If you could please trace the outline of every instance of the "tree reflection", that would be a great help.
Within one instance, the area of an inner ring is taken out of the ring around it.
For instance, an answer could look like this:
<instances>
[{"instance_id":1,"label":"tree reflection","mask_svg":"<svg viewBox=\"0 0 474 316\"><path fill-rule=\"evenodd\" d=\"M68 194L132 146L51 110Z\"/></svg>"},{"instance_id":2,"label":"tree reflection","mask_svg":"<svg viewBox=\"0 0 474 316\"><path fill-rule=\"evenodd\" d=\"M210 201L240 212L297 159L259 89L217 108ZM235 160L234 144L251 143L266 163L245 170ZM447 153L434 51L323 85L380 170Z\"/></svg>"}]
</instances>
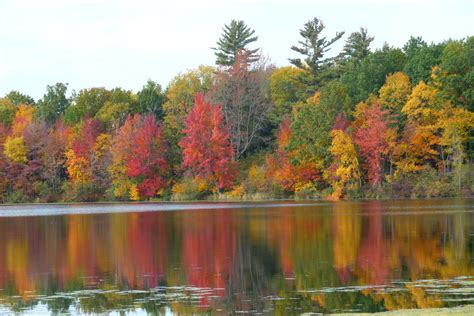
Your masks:
<instances>
[{"instance_id":1,"label":"tree reflection","mask_svg":"<svg viewBox=\"0 0 474 316\"><path fill-rule=\"evenodd\" d=\"M462 303L444 301L445 295L427 285L412 283L421 279L448 280L438 287L467 287L458 276L472 276L474 272L472 264L473 224L471 212L433 212L421 209L427 202L395 202L337 203L316 207L188 211L178 212L125 213L92 215L74 215L49 217L0 218L0 304L14 312L34 308L42 304L52 313L62 313L72 309L87 313L97 313L115 310L125 311L140 308L153 313L165 313L166 307L177 313L200 313L208 311L271 311L278 313L314 311L323 312L354 310L370 311L450 306ZM386 207L394 203L398 211L386 213Z\"/></svg>"}]
</instances>

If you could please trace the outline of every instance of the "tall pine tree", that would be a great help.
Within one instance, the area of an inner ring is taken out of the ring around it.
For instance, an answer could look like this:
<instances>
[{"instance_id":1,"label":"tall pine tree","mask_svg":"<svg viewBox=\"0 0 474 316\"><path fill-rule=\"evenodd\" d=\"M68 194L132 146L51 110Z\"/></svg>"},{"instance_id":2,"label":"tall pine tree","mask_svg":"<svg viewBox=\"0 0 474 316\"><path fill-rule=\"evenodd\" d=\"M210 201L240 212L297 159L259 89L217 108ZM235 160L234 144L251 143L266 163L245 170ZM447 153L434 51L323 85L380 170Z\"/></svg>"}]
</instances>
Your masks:
<instances>
[{"instance_id":1,"label":"tall pine tree","mask_svg":"<svg viewBox=\"0 0 474 316\"><path fill-rule=\"evenodd\" d=\"M304 59L298 58L289 58L290 63L299 68L309 72L309 76L305 78L304 82L308 87L308 92L312 93L318 90L326 82L331 78L331 66L335 58L324 58L325 53L329 51L331 45L341 38L344 34L344 32L337 32L335 37L329 40L324 36L322 36L325 26L321 20L316 17L304 24L304 28L299 31L304 40L299 41L300 47L296 46L290 48L304 56Z\"/></svg>"},{"instance_id":2,"label":"tall pine tree","mask_svg":"<svg viewBox=\"0 0 474 316\"><path fill-rule=\"evenodd\" d=\"M230 66L234 64L236 60L236 58L240 51L245 50L249 57L247 61L252 62L258 60L257 53L258 49L247 49L246 46L251 43L256 41L259 37L254 36L255 30L250 28L241 20L232 20L230 24L224 26L222 36L217 42L217 47L211 49L215 50L216 60L216 65L226 66Z\"/></svg>"}]
</instances>

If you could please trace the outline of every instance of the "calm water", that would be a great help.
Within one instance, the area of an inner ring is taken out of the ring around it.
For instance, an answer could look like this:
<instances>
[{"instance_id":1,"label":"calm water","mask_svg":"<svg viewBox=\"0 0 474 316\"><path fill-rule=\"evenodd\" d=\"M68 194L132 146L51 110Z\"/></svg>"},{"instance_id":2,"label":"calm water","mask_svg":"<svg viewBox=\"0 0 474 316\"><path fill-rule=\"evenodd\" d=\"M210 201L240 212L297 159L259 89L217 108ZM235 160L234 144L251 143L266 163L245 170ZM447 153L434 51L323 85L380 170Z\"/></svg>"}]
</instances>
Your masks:
<instances>
[{"instance_id":1,"label":"calm water","mask_svg":"<svg viewBox=\"0 0 474 316\"><path fill-rule=\"evenodd\" d=\"M235 312L297 314L304 312L370 312L411 308L450 307L474 303L474 200L434 200L430 201L405 201L321 203L313 205L282 204L278 205L261 204L228 206L220 204L214 210L204 204L194 204L186 210L149 211L163 207L155 205L97 206L80 206L75 210L81 213L93 212L98 214L63 215L65 207L34 207L31 212L48 212L49 216L0 217L0 313L16 311L26 313L90 313L109 312L140 313L224 313ZM0 207L4 215L21 215L27 208ZM74 206L68 206L67 211L75 211ZM149 212L127 212L131 209Z\"/></svg>"}]
</instances>

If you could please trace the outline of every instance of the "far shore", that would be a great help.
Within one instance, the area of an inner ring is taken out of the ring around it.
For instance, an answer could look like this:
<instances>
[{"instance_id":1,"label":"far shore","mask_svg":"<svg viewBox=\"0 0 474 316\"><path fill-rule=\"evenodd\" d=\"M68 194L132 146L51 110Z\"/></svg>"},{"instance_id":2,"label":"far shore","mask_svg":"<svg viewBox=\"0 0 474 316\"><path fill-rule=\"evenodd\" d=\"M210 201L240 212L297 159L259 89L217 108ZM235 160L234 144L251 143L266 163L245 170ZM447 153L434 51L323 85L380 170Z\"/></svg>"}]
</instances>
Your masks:
<instances>
[{"instance_id":1,"label":"far shore","mask_svg":"<svg viewBox=\"0 0 474 316\"><path fill-rule=\"evenodd\" d=\"M226 201L212 200L174 201L153 201L131 202L114 201L108 202L103 201L99 202L75 202L35 203L0 204L0 217L48 216L66 215L73 214L95 214L118 213L143 212L181 211L188 210L218 210L239 208L243 209L259 207L264 208L291 207L318 206L329 206L336 203L361 203L373 201L378 201L385 203L392 201L398 203L413 201L435 202L441 201L469 200L473 198L438 198L434 199L409 199L375 200L343 200L336 202L318 199L310 200L293 200L289 199L271 200L224 200ZM444 206L434 203L434 206L443 210L443 212L453 212L451 206L452 205ZM397 206L389 204L388 208L395 207L399 213L400 211ZM454 212L465 212L465 210L455 210Z\"/></svg>"}]
</instances>

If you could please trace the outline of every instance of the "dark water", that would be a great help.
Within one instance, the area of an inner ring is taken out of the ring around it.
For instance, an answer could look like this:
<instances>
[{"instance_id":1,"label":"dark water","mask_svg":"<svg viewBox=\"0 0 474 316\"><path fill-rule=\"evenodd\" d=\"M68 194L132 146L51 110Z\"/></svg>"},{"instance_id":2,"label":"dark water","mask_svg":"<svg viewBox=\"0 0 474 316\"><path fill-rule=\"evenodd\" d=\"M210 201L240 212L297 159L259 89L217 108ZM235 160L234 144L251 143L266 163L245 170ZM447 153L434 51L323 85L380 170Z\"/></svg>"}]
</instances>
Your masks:
<instances>
[{"instance_id":1,"label":"dark water","mask_svg":"<svg viewBox=\"0 0 474 316\"><path fill-rule=\"evenodd\" d=\"M299 314L305 312L371 312L409 308L451 307L474 303L474 200L433 200L429 201L388 201L306 205L256 205L252 207L174 211L63 215L0 218L0 312L45 313L94 313L109 312L140 313L230 313L240 312L278 314Z\"/></svg>"}]
</instances>

